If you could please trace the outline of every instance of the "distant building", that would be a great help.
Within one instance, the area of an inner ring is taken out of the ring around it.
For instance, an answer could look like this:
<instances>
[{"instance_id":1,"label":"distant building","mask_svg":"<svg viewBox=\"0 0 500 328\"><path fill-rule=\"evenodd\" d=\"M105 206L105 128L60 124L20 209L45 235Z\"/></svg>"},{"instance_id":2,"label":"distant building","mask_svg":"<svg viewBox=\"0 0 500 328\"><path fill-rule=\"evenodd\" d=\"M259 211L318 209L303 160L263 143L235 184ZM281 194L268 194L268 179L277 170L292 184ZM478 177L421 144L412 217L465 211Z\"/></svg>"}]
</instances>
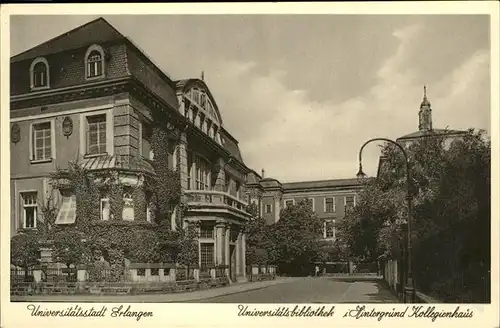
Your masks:
<instances>
[{"instance_id":1,"label":"distant building","mask_svg":"<svg viewBox=\"0 0 500 328\"><path fill-rule=\"evenodd\" d=\"M358 194L362 188L361 182L356 179L335 179L327 180L294 182L282 183L274 178L264 177L264 169L261 176L254 171L250 172L247 185L248 201L258 206L261 215L269 225L278 222L280 215L280 211L288 206L294 205L303 200L307 199L311 200L311 205L313 210L323 221L323 238L327 240L335 240L337 236L337 228L344 217L348 207L355 206L358 199Z\"/></svg>"},{"instance_id":2,"label":"distant building","mask_svg":"<svg viewBox=\"0 0 500 328\"><path fill-rule=\"evenodd\" d=\"M428 99L426 87L424 85L424 92L423 99L420 105L420 109L418 113L419 120L418 129L417 131L404 135L395 140L406 148L408 148L412 143L425 138L429 138L440 137L444 138L444 148L448 149L454 140L460 140L467 131L458 130L434 128L432 120L432 111L431 104ZM379 175L384 166L385 158L380 157L378 167L377 176Z\"/></svg>"}]
</instances>

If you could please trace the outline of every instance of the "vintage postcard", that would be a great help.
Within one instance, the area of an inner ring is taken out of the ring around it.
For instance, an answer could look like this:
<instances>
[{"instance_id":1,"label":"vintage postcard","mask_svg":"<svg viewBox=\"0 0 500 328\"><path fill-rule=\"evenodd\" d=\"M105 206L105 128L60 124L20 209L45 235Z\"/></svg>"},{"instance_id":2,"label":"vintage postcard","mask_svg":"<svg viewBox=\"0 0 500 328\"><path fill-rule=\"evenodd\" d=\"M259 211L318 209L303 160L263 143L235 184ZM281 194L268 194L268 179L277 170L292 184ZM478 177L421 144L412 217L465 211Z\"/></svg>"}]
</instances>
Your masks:
<instances>
[{"instance_id":1,"label":"vintage postcard","mask_svg":"<svg viewBox=\"0 0 500 328\"><path fill-rule=\"evenodd\" d=\"M210 4L9 5L1 7L1 212L2 218L1 327L134 326L202 327L228 326L399 326L498 327L498 152L499 146L498 57L498 3L448 3Z\"/></svg>"}]
</instances>

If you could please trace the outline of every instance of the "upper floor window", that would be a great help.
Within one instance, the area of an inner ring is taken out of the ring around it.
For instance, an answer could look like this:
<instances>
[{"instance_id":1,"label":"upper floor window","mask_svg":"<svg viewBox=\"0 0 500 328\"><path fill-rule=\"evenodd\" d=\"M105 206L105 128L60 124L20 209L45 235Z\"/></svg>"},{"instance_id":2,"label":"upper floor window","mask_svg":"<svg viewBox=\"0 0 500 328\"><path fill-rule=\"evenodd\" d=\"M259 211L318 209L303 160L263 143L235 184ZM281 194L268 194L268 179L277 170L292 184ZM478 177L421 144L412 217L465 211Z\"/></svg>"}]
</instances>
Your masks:
<instances>
[{"instance_id":1,"label":"upper floor window","mask_svg":"<svg viewBox=\"0 0 500 328\"><path fill-rule=\"evenodd\" d=\"M87 51L85 59L86 69L86 78L91 78L102 77L104 74L104 53L101 47L97 45L92 45Z\"/></svg>"},{"instance_id":2,"label":"upper floor window","mask_svg":"<svg viewBox=\"0 0 500 328\"><path fill-rule=\"evenodd\" d=\"M285 206L286 208L290 207L294 205L294 200L292 199L290 200L286 200L285 202Z\"/></svg>"},{"instance_id":3,"label":"upper floor window","mask_svg":"<svg viewBox=\"0 0 500 328\"><path fill-rule=\"evenodd\" d=\"M47 60L42 57L34 60L31 65L30 70L30 74L31 88L34 89L45 88L49 87L49 66Z\"/></svg>"},{"instance_id":4,"label":"upper floor window","mask_svg":"<svg viewBox=\"0 0 500 328\"><path fill-rule=\"evenodd\" d=\"M272 205L270 204L266 204L265 211L265 213L271 213L272 211Z\"/></svg>"},{"instance_id":5,"label":"upper floor window","mask_svg":"<svg viewBox=\"0 0 500 328\"><path fill-rule=\"evenodd\" d=\"M37 192L21 192L21 197L23 204L23 213L22 211L23 219L23 228L36 228L37 211L38 207L37 202Z\"/></svg>"},{"instance_id":6,"label":"upper floor window","mask_svg":"<svg viewBox=\"0 0 500 328\"><path fill-rule=\"evenodd\" d=\"M36 161L51 160L52 158L52 135L51 122L45 122L43 123L33 124L32 129L32 160Z\"/></svg>"},{"instance_id":7,"label":"upper floor window","mask_svg":"<svg viewBox=\"0 0 500 328\"><path fill-rule=\"evenodd\" d=\"M133 221L134 219L134 201L130 192L126 192L123 196L123 202L122 219L128 221Z\"/></svg>"},{"instance_id":8,"label":"upper floor window","mask_svg":"<svg viewBox=\"0 0 500 328\"><path fill-rule=\"evenodd\" d=\"M307 198L306 201L313 212L314 210L315 212L315 207L314 198Z\"/></svg>"},{"instance_id":9,"label":"upper floor window","mask_svg":"<svg viewBox=\"0 0 500 328\"><path fill-rule=\"evenodd\" d=\"M346 208L350 208L355 206L356 205L355 202L355 197L353 196L346 196L344 199L344 204Z\"/></svg>"},{"instance_id":10,"label":"upper floor window","mask_svg":"<svg viewBox=\"0 0 500 328\"><path fill-rule=\"evenodd\" d=\"M199 157L196 157L195 161L196 169L196 189L199 190L209 190L210 188L211 181L210 180L211 175L211 171L209 163L203 159Z\"/></svg>"},{"instance_id":11,"label":"upper floor window","mask_svg":"<svg viewBox=\"0 0 500 328\"><path fill-rule=\"evenodd\" d=\"M106 117L105 113L100 115L88 116L87 119L87 135L86 137L87 141L87 155L93 155L106 153Z\"/></svg>"},{"instance_id":12,"label":"upper floor window","mask_svg":"<svg viewBox=\"0 0 500 328\"><path fill-rule=\"evenodd\" d=\"M110 205L109 198L101 198L100 203L100 219L106 221L110 219Z\"/></svg>"},{"instance_id":13,"label":"upper floor window","mask_svg":"<svg viewBox=\"0 0 500 328\"><path fill-rule=\"evenodd\" d=\"M325 213L331 213L335 212L335 198L333 197L326 197L325 200Z\"/></svg>"}]
</instances>

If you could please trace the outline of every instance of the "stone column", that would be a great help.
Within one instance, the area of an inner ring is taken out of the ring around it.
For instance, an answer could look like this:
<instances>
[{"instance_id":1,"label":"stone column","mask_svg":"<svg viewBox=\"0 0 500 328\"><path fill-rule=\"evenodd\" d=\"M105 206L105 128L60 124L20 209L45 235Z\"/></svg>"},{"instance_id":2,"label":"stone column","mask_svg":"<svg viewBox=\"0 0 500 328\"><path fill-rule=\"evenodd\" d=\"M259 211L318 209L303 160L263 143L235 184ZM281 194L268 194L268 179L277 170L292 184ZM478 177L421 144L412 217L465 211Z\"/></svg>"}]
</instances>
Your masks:
<instances>
[{"instance_id":1,"label":"stone column","mask_svg":"<svg viewBox=\"0 0 500 328\"><path fill-rule=\"evenodd\" d=\"M225 270L227 278L228 276L229 278L229 274L230 270L229 268L230 260L230 232L231 232L229 223L228 225L227 223L225 226L225 250L224 263L227 267L228 266Z\"/></svg>"},{"instance_id":2,"label":"stone column","mask_svg":"<svg viewBox=\"0 0 500 328\"><path fill-rule=\"evenodd\" d=\"M236 242L235 246L236 264L236 276L240 276L241 274L241 255L240 251L241 239L241 233L239 233Z\"/></svg>"},{"instance_id":3,"label":"stone column","mask_svg":"<svg viewBox=\"0 0 500 328\"><path fill-rule=\"evenodd\" d=\"M180 132L179 145L178 143L179 161L180 177L182 190L190 189L190 186L188 186L188 174L191 172L188 172L187 149L187 136L186 132Z\"/></svg>"},{"instance_id":4,"label":"stone column","mask_svg":"<svg viewBox=\"0 0 500 328\"><path fill-rule=\"evenodd\" d=\"M246 278L246 232L247 231L243 230L241 232L241 249L242 259L241 263L242 265L242 269L243 277Z\"/></svg>"},{"instance_id":5,"label":"stone column","mask_svg":"<svg viewBox=\"0 0 500 328\"><path fill-rule=\"evenodd\" d=\"M217 162L215 163L214 170L213 174L215 174L215 185L213 186L215 191L224 192L226 191L225 180L225 167L226 163L224 159L222 158L218 158ZM220 204L224 202L224 201L223 197L219 196L213 196L213 201Z\"/></svg>"},{"instance_id":6,"label":"stone column","mask_svg":"<svg viewBox=\"0 0 500 328\"><path fill-rule=\"evenodd\" d=\"M223 221L217 221L216 226L216 239L215 243L216 249L216 265L223 265L225 264L224 255L225 247L226 249L225 242L224 234L225 226L225 222Z\"/></svg>"}]
</instances>

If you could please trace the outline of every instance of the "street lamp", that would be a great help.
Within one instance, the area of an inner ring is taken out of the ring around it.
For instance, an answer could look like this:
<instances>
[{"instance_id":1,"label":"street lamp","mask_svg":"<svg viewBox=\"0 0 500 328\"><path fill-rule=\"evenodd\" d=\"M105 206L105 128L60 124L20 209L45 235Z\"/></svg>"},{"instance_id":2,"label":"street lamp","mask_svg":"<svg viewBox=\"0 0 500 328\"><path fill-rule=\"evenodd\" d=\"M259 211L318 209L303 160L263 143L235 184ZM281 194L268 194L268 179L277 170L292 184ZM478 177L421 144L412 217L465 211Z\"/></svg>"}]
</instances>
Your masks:
<instances>
[{"instance_id":1,"label":"street lamp","mask_svg":"<svg viewBox=\"0 0 500 328\"><path fill-rule=\"evenodd\" d=\"M390 143L396 146L403 153L405 161L407 185L407 194L406 198L408 211L407 234L407 250L406 254L407 258L407 275L406 284L404 290L404 299L405 303L414 303L415 297L415 290L413 282L412 267L412 247L411 243L412 227L412 189L413 191L412 185L411 172L409 166L408 156L404 148L398 143L392 140L385 138L374 138L365 142L361 147L359 153L359 170L356 175L359 179L363 179L366 176L362 169L362 151L366 145L374 141L382 141Z\"/></svg>"}]
</instances>

